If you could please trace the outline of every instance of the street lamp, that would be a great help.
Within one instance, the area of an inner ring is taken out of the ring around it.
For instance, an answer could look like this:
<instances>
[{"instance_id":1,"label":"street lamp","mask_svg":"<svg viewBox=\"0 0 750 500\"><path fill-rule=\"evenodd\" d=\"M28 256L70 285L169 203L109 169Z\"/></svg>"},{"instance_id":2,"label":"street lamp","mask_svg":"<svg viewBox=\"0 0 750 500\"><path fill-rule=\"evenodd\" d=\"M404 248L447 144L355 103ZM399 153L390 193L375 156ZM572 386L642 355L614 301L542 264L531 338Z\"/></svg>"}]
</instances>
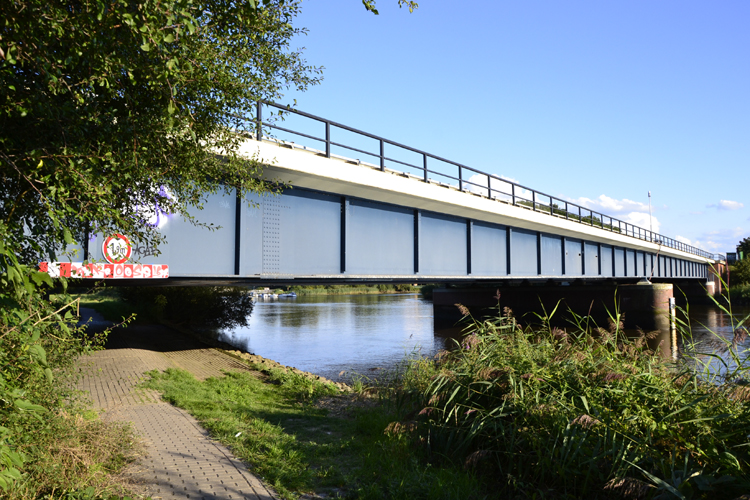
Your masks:
<instances>
[{"instance_id":1,"label":"street lamp","mask_svg":"<svg viewBox=\"0 0 750 500\"><path fill-rule=\"evenodd\" d=\"M652 218L651 199L651 193L652 192L648 191L649 207L649 213L650 229L651 239L653 242L653 233Z\"/></svg>"}]
</instances>

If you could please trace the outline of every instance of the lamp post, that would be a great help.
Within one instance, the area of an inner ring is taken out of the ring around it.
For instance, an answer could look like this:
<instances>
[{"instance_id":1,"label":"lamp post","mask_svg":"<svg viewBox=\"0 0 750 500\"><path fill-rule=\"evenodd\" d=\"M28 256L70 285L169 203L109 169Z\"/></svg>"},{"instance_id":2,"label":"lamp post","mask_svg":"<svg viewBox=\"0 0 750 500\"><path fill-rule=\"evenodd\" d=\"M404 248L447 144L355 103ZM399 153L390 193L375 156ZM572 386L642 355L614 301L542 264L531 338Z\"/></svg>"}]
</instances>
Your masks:
<instances>
[{"instance_id":1,"label":"lamp post","mask_svg":"<svg viewBox=\"0 0 750 500\"><path fill-rule=\"evenodd\" d=\"M648 191L649 207L649 213L650 229L651 241L653 241L653 233L652 218L651 199L651 193L652 192Z\"/></svg>"}]
</instances>

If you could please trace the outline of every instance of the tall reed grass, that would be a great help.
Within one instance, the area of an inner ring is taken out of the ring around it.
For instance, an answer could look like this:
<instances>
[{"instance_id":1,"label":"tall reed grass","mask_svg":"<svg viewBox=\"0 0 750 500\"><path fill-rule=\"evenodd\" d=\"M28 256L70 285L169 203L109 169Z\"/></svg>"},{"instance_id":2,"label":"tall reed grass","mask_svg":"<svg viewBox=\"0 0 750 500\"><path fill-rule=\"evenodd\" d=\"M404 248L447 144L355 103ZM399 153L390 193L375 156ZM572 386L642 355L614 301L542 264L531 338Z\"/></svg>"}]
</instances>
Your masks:
<instances>
[{"instance_id":1,"label":"tall reed grass","mask_svg":"<svg viewBox=\"0 0 750 500\"><path fill-rule=\"evenodd\" d=\"M400 422L398 429L408 429L414 441L426 450L432 461L457 463L479 475L500 498L735 498L750 491L750 388L746 384L747 364L740 348L744 333L739 322L734 339L722 338L728 355L722 358L726 368L722 377L713 376L700 346L692 345L689 321L679 320L678 325L688 346L677 363L667 362L647 346L648 334L629 339L623 332L620 313L612 311L607 328L599 328L590 318L573 315L572 327L564 330L550 326L551 313L540 317L544 328L534 330L516 325L508 310L503 314L499 309L496 317L478 321L466 313L466 335L453 351L442 351L434 361L414 361L403 377L404 390L417 404L409 422Z\"/></svg>"}]
</instances>

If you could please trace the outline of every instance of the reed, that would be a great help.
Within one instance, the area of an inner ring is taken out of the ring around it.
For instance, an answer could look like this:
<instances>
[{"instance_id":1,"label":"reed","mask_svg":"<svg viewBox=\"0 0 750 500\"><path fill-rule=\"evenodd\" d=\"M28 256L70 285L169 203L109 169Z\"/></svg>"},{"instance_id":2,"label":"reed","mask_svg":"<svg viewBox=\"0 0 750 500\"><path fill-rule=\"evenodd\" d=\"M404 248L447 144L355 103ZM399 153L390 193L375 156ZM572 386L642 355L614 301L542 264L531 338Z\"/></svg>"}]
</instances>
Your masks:
<instances>
[{"instance_id":1,"label":"reed","mask_svg":"<svg viewBox=\"0 0 750 500\"><path fill-rule=\"evenodd\" d=\"M724 345L725 355L711 353L692 343L689 321L679 320L677 325L687 344L679 363L667 362L647 347L647 333L631 340L624 335L620 312L612 310L607 328L598 327L590 318L573 315L572 328L562 329L549 326L554 311L540 317L544 326L533 330L515 325L509 314L479 321L467 315L466 335L453 351L441 353L432 363L414 362L403 377L403 389L417 404L409 430L413 440L425 449L433 462L459 464L477 474L498 497L548 498L735 498L750 490L750 390L746 385L748 367L740 347L745 334L742 321L735 325L735 339L716 338ZM716 362L722 366L721 376L716 375Z\"/></svg>"}]
</instances>

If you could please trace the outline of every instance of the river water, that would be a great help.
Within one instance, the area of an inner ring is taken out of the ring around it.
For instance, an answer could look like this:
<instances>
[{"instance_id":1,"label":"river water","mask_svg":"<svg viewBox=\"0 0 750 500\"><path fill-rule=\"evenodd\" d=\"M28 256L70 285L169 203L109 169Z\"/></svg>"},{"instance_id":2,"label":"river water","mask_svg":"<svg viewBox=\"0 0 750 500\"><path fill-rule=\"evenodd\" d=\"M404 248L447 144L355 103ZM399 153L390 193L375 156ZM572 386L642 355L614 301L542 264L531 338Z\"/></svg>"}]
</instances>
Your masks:
<instances>
[{"instance_id":1,"label":"river water","mask_svg":"<svg viewBox=\"0 0 750 500\"><path fill-rule=\"evenodd\" d=\"M247 326L223 333L222 339L242 349L286 365L334 379L349 379L354 373L371 377L395 368L407 357L413 355L430 356L452 344L454 339L460 337L460 327L434 327L432 303L416 294L373 294L369 295L317 295L256 301ZM715 307L690 307L690 313L694 339L700 342L702 352L715 351L722 355L722 344L707 328L724 338L732 339L733 333L730 318ZM669 357L669 334L662 336L662 351ZM750 306L734 311L736 318L750 313ZM717 365L716 371L722 371L721 362L708 357L701 357ZM750 340L746 340L739 345L740 350L750 347Z\"/></svg>"}]
</instances>

